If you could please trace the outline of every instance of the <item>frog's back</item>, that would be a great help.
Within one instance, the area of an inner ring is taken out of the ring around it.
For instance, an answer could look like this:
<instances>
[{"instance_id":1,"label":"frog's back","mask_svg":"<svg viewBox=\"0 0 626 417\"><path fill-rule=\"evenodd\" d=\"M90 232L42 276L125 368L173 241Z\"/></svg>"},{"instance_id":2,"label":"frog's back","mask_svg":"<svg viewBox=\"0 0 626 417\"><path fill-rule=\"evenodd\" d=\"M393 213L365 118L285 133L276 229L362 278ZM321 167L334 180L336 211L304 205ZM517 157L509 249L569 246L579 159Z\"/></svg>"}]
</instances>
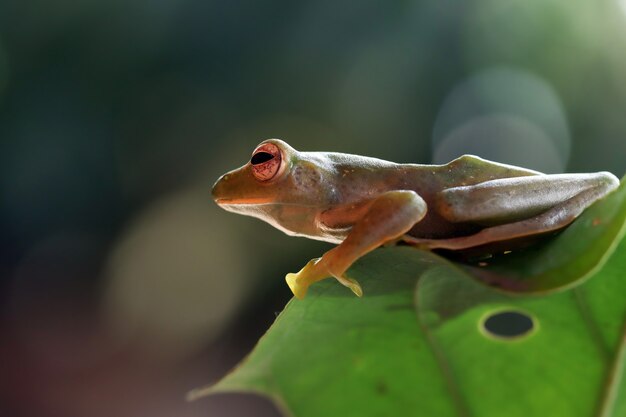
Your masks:
<instances>
[{"instance_id":1,"label":"frog's back","mask_svg":"<svg viewBox=\"0 0 626 417\"><path fill-rule=\"evenodd\" d=\"M438 177L444 181L443 188L472 185L496 179L536 175L542 175L537 171L491 161L472 155L464 155L446 164L433 166L437 173Z\"/></svg>"}]
</instances>

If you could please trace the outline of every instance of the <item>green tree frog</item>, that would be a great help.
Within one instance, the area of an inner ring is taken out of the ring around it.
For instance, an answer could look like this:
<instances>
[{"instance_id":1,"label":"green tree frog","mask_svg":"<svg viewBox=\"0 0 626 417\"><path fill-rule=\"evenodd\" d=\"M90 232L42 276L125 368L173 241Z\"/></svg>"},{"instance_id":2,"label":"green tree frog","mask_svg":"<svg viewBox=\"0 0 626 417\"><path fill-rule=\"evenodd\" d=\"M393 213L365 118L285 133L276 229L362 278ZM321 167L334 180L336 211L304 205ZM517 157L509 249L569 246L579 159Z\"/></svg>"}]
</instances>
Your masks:
<instances>
[{"instance_id":1,"label":"green tree frog","mask_svg":"<svg viewBox=\"0 0 626 417\"><path fill-rule=\"evenodd\" d=\"M470 155L464 155L444 165L399 164L369 157L338 153L297 151L282 140L269 139L258 145L245 165L220 177L212 189L213 198L219 206L229 211L258 218L293 236L301 236L339 244L318 258L311 260L297 273L287 274L286 281L296 298L302 299L312 283L332 276L360 297L363 291L357 281L347 276L346 271L358 258L382 245L400 241L422 248L455 251L484 248L488 251L495 247L510 249L529 238L547 234L566 227L590 205L617 187L620 181L608 172L584 174L562 174L548 175L522 168L489 161Z\"/></svg>"}]
</instances>

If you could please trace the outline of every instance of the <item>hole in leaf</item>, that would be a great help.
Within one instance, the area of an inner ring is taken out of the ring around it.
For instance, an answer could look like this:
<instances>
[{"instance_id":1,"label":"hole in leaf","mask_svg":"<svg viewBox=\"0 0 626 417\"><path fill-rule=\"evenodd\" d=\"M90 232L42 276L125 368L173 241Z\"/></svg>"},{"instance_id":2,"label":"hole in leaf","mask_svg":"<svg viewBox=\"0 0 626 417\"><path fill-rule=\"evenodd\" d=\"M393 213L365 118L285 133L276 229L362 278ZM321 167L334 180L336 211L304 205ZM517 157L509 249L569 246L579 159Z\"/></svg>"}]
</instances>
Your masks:
<instances>
[{"instance_id":1,"label":"hole in leaf","mask_svg":"<svg viewBox=\"0 0 626 417\"><path fill-rule=\"evenodd\" d=\"M535 323L533 319L529 314L520 311L506 310L490 313L483 321L482 326L484 330L488 335L507 339L517 338L529 334L535 327Z\"/></svg>"}]
</instances>

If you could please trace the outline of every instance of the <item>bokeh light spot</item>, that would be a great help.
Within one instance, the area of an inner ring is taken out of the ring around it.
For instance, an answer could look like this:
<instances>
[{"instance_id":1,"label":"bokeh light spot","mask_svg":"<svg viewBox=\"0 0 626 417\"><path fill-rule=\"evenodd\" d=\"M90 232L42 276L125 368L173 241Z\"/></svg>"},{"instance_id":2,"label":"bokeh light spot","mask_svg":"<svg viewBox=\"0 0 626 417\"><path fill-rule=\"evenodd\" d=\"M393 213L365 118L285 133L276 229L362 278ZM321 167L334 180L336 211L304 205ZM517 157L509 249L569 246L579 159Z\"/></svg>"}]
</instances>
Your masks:
<instances>
[{"instance_id":1,"label":"bokeh light spot","mask_svg":"<svg viewBox=\"0 0 626 417\"><path fill-rule=\"evenodd\" d=\"M472 119L452 132L438 144L433 157L433 162L442 164L450 161L464 154L470 154L479 156L489 160L524 167L546 173L553 173L562 172L562 160L555 146L541 129L524 119L506 115L495 115Z\"/></svg>"},{"instance_id":2,"label":"bokeh light spot","mask_svg":"<svg viewBox=\"0 0 626 417\"><path fill-rule=\"evenodd\" d=\"M626 15L626 0L617 0L619 6L624 14Z\"/></svg>"},{"instance_id":3,"label":"bokeh light spot","mask_svg":"<svg viewBox=\"0 0 626 417\"><path fill-rule=\"evenodd\" d=\"M520 165L542 170L546 172L563 172L570 153L570 134L563 106L558 96L549 84L537 76L524 70L504 68L491 68L477 74L458 84L447 96L438 114L433 131L432 142L435 160L439 162L445 162L441 158L479 151L485 152L478 155L491 159L490 154L498 157L500 162L516 160ZM481 138L477 135L493 135L494 136ZM494 153L488 150L493 147L498 148ZM549 154L541 156L546 149ZM527 138L523 137L526 133L531 135ZM488 147L479 145L488 143Z\"/></svg>"},{"instance_id":4,"label":"bokeh light spot","mask_svg":"<svg viewBox=\"0 0 626 417\"><path fill-rule=\"evenodd\" d=\"M156 357L177 357L192 352L211 340L222 328L235 312L246 294L247 263L238 258L238 246L228 222L218 208L212 205L207 187L193 187L163 198L145 210L135 221L112 253L107 272L108 287L104 305L105 314L113 330L121 338L157 346L153 351Z\"/></svg>"}]
</instances>

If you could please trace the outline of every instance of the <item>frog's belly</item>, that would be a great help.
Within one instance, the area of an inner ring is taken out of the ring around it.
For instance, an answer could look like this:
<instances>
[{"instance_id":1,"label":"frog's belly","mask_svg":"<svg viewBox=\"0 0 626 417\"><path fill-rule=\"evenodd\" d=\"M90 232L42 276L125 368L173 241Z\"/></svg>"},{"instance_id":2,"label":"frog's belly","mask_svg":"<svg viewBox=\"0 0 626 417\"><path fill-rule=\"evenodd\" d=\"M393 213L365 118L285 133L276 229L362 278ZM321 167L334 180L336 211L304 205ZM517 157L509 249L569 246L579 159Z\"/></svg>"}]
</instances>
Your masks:
<instances>
[{"instance_id":1,"label":"frog's belly","mask_svg":"<svg viewBox=\"0 0 626 417\"><path fill-rule=\"evenodd\" d=\"M451 223L438 215L429 213L418 223L411 228L407 234L408 235L415 238L426 239L447 239L466 236L474 234L483 229L484 227L479 225L468 223Z\"/></svg>"}]
</instances>

